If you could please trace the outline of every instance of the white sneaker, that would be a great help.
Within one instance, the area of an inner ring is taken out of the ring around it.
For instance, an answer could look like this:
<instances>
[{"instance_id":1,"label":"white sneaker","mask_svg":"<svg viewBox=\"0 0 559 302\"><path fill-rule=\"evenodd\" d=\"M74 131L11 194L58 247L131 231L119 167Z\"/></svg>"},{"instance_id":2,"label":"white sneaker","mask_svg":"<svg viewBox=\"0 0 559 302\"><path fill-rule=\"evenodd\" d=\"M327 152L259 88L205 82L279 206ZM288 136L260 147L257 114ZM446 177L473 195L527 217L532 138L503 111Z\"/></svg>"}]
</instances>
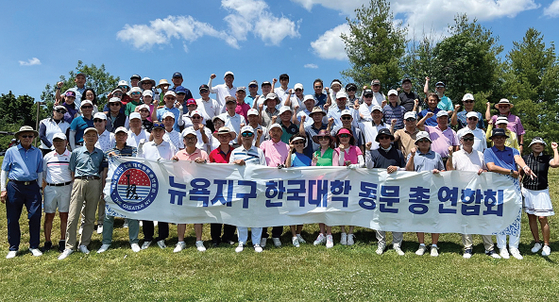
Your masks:
<instances>
[{"instance_id":1,"label":"white sneaker","mask_svg":"<svg viewBox=\"0 0 559 302\"><path fill-rule=\"evenodd\" d=\"M97 234L102 234L103 230L103 225L101 224L97 226Z\"/></svg>"},{"instance_id":2,"label":"white sneaker","mask_svg":"<svg viewBox=\"0 0 559 302\"><path fill-rule=\"evenodd\" d=\"M281 242L280 238L272 238L273 242L276 248L277 247L281 247Z\"/></svg>"},{"instance_id":3,"label":"white sneaker","mask_svg":"<svg viewBox=\"0 0 559 302\"><path fill-rule=\"evenodd\" d=\"M376 252L376 254L381 255L383 254L386 247L386 244L383 242L379 242L378 245Z\"/></svg>"},{"instance_id":4,"label":"white sneaker","mask_svg":"<svg viewBox=\"0 0 559 302\"><path fill-rule=\"evenodd\" d=\"M404 256L405 254L402 249L398 246L394 246L394 249L399 256Z\"/></svg>"},{"instance_id":5,"label":"white sneaker","mask_svg":"<svg viewBox=\"0 0 559 302\"><path fill-rule=\"evenodd\" d=\"M550 245L545 245L542 250L542 251L541 255L545 257L549 256L551 252L551 250L549 246Z\"/></svg>"},{"instance_id":6,"label":"white sneaker","mask_svg":"<svg viewBox=\"0 0 559 302\"><path fill-rule=\"evenodd\" d=\"M419 256L425 255L424 254L427 250L427 248L425 244L420 244L418 250L414 253Z\"/></svg>"},{"instance_id":7,"label":"white sneaker","mask_svg":"<svg viewBox=\"0 0 559 302\"><path fill-rule=\"evenodd\" d=\"M347 241L347 245L350 246L354 245L355 241L354 242L355 236L354 234L348 234Z\"/></svg>"},{"instance_id":8,"label":"white sneaker","mask_svg":"<svg viewBox=\"0 0 559 302\"><path fill-rule=\"evenodd\" d=\"M58 260L62 260L66 258L75 251L71 250L73 249L65 249L63 253L58 257Z\"/></svg>"},{"instance_id":9,"label":"white sneaker","mask_svg":"<svg viewBox=\"0 0 559 302\"><path fill-rule=\"evenodd\" d=\"M136 243L132 243L131 246L132 251L136 253L140 251L141 251L141 250L140 246Z\"/></svg>"},{"instance_id":10,"label":"white sneaker","mask_svg":"<svg viewBox=\"0 0 559 302\"><path fill-rule=\"evenodd\" d=\"M326 248L332 248L334 246L333 237L332 235L327 235L326 238Z\"/></svg>"},{"instance_id":11,"label":"white sneaker","mask_svg":"<svg viewBox=\"0 0 559 302\"><path fill-rule=\"evenodd\" d=\"M532 253L536 253L542 248L542 244L540 242L536 242L531 250Z\"/></svg>"},{"instance_id":12,"label":"white sneaker","mask_svg":"<svg viewBox=\"0 0 559 302\"><path fill-rule=\"evenodd\" d=\"M17 253L17 251L9 251L6 257L6 259L11 259L15 257L16 257Z\"/></svg>"},{"instance_id":13,"label":"white sneaker","mask_svg":"<svg viewBox=\"0 0 559 302\"><path fill-rule=\"evenodd\" d=\"M510 258L507 248L505 247L506 248L501 248L499 254L503 259L508 259Z\"/></svg>"},{"instance_id":14,"label":"white sneaker","mask_svg":"<svg viewBox=\"0 0 559 302\"><path fill-rule=\"evenodd\" d=\"M267 238L261 238L260 246L263 248L266 246Z\"/></svg>"},{"instance_id":15,"label":"white sneaker","mask_svg":"<svg viewBox=\"0 0 559 302\"><path fill-rule=\"evenodd\" d=\"M185 242L184 241L180 241L178 242L177 243L175 249L172 251L175 253L182 251L186 246Z\"/></svg>"},{"instance_id":16,"label":"white sneaker","mask_svg":"<svg viewBox=\"0 0 559 302\"><path fill-rule=\"evenodd\" d=\"M468 249L466 249L463 255L463 258L466 259L470 259L472 256L472 249L470 248Z\"/></svg>"},{"instance_id":17,"label":"white sneaker","mask_svg":"<svg viewBox=\"0 0 559 302\"><path fill-rule=\"evenodd\" d=\"M304 244L306 243L306 239L305 241L304 238L300 235L302 234L298 234L296 235L300 244Z\"/></svg>"},{"instance_id":18,"label":"white sneaker","mask_svg":"<svg viewBox=\"0 0 559 302\"><path fill-rule=\"evenodd\" d=\"M123 224L123 228L128 228L129 226L128 219L125 219L124 223ZM140 224L142 224L142 221L140 221Z\"/></svg>"},{"instance_id":19,"label":"white sneaker","mask_svg":"<svg viewBox=\"0 0 559 302\"><path fill-rule=\"evenodd\" d=\"M260 253L264 250L263 249L260 245L255 244L257 245L254 245L254 248L255 252Z\"/></svg>"},{"instance_id":20,"label":"white sneaker","mask_svg":"<svg viewBox=\"0 0 559 302\"><path fill-rule=\"evenodd\" d=\"M343 245L347 245L347 234L344 232L342 232L341 235L340 244Z\"/></svg>"},{"instance_id":21,"label":"white sneaker","mask_svg":"<svg viewBox=\"0 0 559 302\"><path fill-rule=\"evenodd\" d=\"M299 237L296 236L292 237L292 242L293 246L298 247L300 247L299 240L298 242L298 238Z\"/></svg>"},{"instance_id":22,"label":"white sneaker","mask_svg":"<svg viewBox=\"0 0 559 302\"><path fill-rule=\"evenodd\" d=\"M163 239L158 241L157 240L157 244L161 249L165 249L167 247L165 243L165 240Z\"/></svg>"},{"instance_id":23,"label":"white sneaker","mask_svg":"<svg viewBox=\"0 0 559 302\"><path fill-rule=\"evenodd\" d=\"M436 245L432 245L431 247L430 254L433 257L437 257L439 256L438 247Z\"/></svg>"},{"instance_id":24,"label":"white sneaker","mask_svg":"<svg viewBox=\"0 0 559 302\"><path fill-rule=\"evenodd\" d=\"M142 250L146 249L151 245L151 241L144 241L141 247Z\"/></svg>"},{"instance_id":25,"label":"white sneaker","mask_svg":"<svg viewBox=\"0 0 559 302\"><path fill-rule=\"evenodd\" d=\"M38 257L43 255L43 254L38 248L32 249L31 248L29 249L33 256Z\"/></svg>"},{"instance_id":26,"label":"white sneaker","mask_svg":"<svg viewBox=\"0 0 559 302\"><path fill-rule=\"evenodd\" d=\"M501 256L494 251L492 249L491 251L485 250L485 254L495 259L501 259Z\"/></svg>"},{"instance_id":27,"label":"white sneaker","mask_svg":"<svg viewBox=\"0 0 559 302\"><path fill-rule=\"evenodd\" d=\"M88 246L82 245L81 244L78 248L80 252L81 252L85 254L89 254L90 252L87 247Z\"/></svg>"},{"instance_id":28,"label":"white sneaker","mask_svg":"<svg viewBox=\"0 0 559 302\"><path fill-rule=\"evenodd\" d=\"M110 246L110 244L102 244L102 245L97 252L99 254L104 252L108 250Z\"/></svg>"},{"instance_id":29,"label":"white sneaker","mask_svg":"<svg viewBox=\"0 0 559 302\"><path fill-rule=\"evenodd\" d=\"M523 258L522 254L521 256L519 249L518 251L518 248L509 247L510 254L515 258L518 260L522 260Z\"/></svg>"},{"instance_id":30,"label":"white sneaker","mask_svg":"<svg viewBox=\"0 0 559 302\"><path fill-rule=\"evenodd\" d=\"M203 243L203 241L196 241L196 243L195 244L198 251L202 252L206 251L206 249Z\"/></svg>"},{"instance_id":31,"label":"white sneaker","mask_svg":"<svg viewBox=\"0 0 559 302\"><path fill-rule=\"evenodd\" d=\"M325 242L326 238L324 235L325 234L320 233L317 238L314 242L313 245L319 245Z\"/></svg>"},{"instance_id":32,"label":"white sneaker","mask_svg":"<svg viewBox=\"0 0 559 302\"><path fill-rule=\"evenodd\" d=\"M238 246L235 248L235 252L238 253L242 252L244 248L244 247L243 243L239 242Z\"/></svg>"}]
</instances>

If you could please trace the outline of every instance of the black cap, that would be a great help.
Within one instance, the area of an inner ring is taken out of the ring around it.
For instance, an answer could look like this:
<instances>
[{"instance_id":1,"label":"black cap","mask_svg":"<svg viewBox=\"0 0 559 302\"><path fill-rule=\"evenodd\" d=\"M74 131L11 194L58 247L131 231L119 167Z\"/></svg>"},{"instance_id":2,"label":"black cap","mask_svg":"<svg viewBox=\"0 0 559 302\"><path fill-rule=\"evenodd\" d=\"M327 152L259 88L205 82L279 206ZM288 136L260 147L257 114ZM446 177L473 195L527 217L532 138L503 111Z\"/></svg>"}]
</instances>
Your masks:
<instances>
[{"instance_id":1,"label":"black cap","mask_svg":"<svg viewBox=\"0 0 559 302\"><path fill-rule=\"evenodd\" d=\"M179 72L175 72L172 77L173 78L183 78L181 73Z\"/></svg>"},{"instance_id":2,"label":"black cap","mask_svg":"<svg viewBox=\"0 0 559 302\"><path fill-rule=\"evenodd\" d=\"M492 132L491 139L496 136L503 136L507 138L509 137L506 133L505 129L499 128L494 128Z\"/></svg>"},{"instance_id":3,"label":"black cap","mask_svg":"<svg viewBox=\"0 0 559 302\"><path fill-rule=\"evenodd\" d=\"M386 135L390 137L392 141L395 139L390 130L386 128L383 128L379 130L377 135L375 139L376 142L379 142L379 136L384 135Z\"/></svg>"},{"instance_id":4,"label":"black cap","mask_svg":"<svg viewBox=\"0 0 559 302\"><path fill-rule=\"evenodd\" d=\"M407 78L405 78L402 80L402 84L404 84L406 82L410 82L411 83L412 82L411 79Z\"/></svg>"},{"instance_id":5,"label":"black cap","mask_svg":"<svg viewBox=\"0 0 559 302\"><path fill-rule=\"evenodd\" d=\"M133 74L130 78L130 80L135 79L141 80L141 76L138 74Z\"/></svg>"},{"instance_id":6,"label":"black cap","mask_svg":"<svg viewBox=\"0 0 559 302\"><path fill-rule=\"evenodd\" d=\"M209 86L205 84L202 84L199 88L199 90L209 90Z\"/></svg>"}]
</instances>

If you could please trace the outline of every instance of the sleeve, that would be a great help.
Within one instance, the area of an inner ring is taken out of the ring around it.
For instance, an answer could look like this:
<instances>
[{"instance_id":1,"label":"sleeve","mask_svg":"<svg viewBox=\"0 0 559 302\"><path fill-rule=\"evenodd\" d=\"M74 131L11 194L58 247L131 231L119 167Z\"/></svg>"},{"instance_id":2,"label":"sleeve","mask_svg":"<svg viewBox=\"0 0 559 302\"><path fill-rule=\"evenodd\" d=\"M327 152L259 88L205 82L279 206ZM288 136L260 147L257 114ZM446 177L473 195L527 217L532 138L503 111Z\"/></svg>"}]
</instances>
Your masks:
<instances>
[{"instance_id":1,"label":"sleeve","mask_svg":"<svg viewBox=\"0 0 559 302\"><path fill-rule=\"evenodd\" d=\"M334 149L333 152L332 158L332 162L333 166L340 166L339 161L339 153L338 151Z\"/></svg>"},{"instance_id":2,"label":"sleeve","mask_svg":"<svg viewBox=\"0 0 559 302\"><path fill-rule=\"evenodd\" d=\"M365 162L366 168L370 169L374 168L374 163L373 159L369 150L368 149L365 153Z\"/></svg>"},{"instance_id":3,"label":"sleeve","mask_svg":"<svg viewBox=\"0 0 559 302\"><path fill-rule=\"evenodd\" d=\"M37 149L37 173L40 173L44 171L43 166L44 166L44 162L43 158L42 153L41 151Z\"/></svg>"},{"instance_id":4,"label":"sleeve","mask_svg":"<svg viewBox=\"0 0 559 302\"><path fill-rule=\"evenodd\" d=\"M487 148L484 152L484 158L485 164L490 163L494 163L495 161L493 156L493 152L491 148Z\"/></svg>"},{"instance_id":5,"label":"sleeve","mask_svg":"<svg viewBox=\"0 0 559 302\"><path fill-rule=\"evenodd\" d=\"M188 89L186 89L186 94L185 99L187 100L193 98L193 96L190 90Z\"/></svg>"},{"instance_id":6,"label":"sleeve","mask_svg":"<svg viewBox=\"0 0 559 302\"><path fill-rule=\"evenodd\" d=\"M6 191L7 175L7 171L3 170L0 173L0 191Z\"/></svg>"},{"instance_id":7,"label":"sleeve","mask_svg":"<svg viewBox=\"0 0 559 302\"><path fill-rule=\"evenodd\" d=\"M48 139L46 133L46 126L43 121L41 121L40 126L39 132L40 138L42 143L49 148L51 148L52 145Z\"/></svg>"},{"instance_id":8,"label":"sleeve","mask_svg":"<svg viewBox=\"0 0 559 302\"><path fill-rule=\"evenodd\" d=\"M260 156L260 165L266 166L267 165L266 162L265 156L263 150L258 148Z\"/></svg>"},{"instance_id":9,"label":"sleeve","mask_svg":"<svg viewBox=\"0 0 559 302\"><path fill-rule=\"evenodd\" d=\"M437 169L440 171L446 170L446 168L442 160L442 159L438 153L436 153L438 156Z\"/></svg>"},{"instance_id":10,"label":"sleeve","mask_svg":"<svg viewBox=\"0 0 559 302\"><path fill-rule=\"evenodd\" d=\"M74 151L71 153L69 165L69 170L75 172L76 164L76 152Z\"/></svg>"},{"instance_id":11,"label":"sleeve","mask_svg":"<svg viewBox=\"0 0 559 302\"><path fill-rule=\"evenodd\" d=\"M453 135L453 146L460 146L460 144L457 133L453 130L452 129Z\"/></svg>"},{"instance_id":12,"label":"sleeve","mask_svg":"<svg viewBox=\"0 0 559 302\"><path fill-rule=\"evenodd\" d=\"M12 158L10 149L9 148L6 152L6 153L2 162L2 171L9 171L11 166L11 160L12 162L11 156Z\"/></svg>"},{"instance_id":13,"label":"sleeve","mask_svg":"<svg viewBox=\"0 0 559 302\"><path fill-rule=\"evenodd\" d=\"M516 120L517 120L515 132L519 135L523 135L525 134L525 130L523 126L519 117L517 116L516 115Z\"/></svg>"}]
</instances>

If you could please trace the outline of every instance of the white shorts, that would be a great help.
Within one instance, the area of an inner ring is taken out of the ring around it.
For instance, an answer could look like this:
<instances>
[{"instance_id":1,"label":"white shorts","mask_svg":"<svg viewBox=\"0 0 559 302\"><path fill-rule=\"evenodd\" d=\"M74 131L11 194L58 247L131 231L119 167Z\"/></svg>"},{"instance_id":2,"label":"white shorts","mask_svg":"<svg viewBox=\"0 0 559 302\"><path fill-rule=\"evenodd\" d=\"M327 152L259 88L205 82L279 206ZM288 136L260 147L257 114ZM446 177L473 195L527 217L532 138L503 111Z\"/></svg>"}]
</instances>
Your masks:
<instances>
[{"instance_id":1,"label":"white shorts","mask_svg":"<svg viewBox=\"0 0 559 302\"><path fill-rule=\"evenodd\" d=\"M72 184L64 186L46 186L44 190L44 213L56 213L57 207L59 212L64 213L68 213L69 211L70 197L71 199Z\"/></svg>"},{"instance_id":2,"label":"white shorts","mask_svg":"<svg viewBox=\"0 0 559 302\"><path fill-rule=\"evenodd\" d=\"M554 212L548 189L542 190L531 190L522 188L522 193L524 197L524 209L526 213L538 216L550 216L554 215Z\"/></svg>"}]
</instances>

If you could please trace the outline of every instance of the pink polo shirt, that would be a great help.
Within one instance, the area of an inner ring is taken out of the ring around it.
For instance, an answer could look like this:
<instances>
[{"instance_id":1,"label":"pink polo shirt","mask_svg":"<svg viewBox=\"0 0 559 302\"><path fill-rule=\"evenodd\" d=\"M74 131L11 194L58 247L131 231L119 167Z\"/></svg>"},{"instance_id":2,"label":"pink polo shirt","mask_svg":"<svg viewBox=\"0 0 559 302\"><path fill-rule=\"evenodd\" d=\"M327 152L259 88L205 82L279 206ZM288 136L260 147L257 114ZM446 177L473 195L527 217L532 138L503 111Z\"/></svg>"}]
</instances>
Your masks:
<instances>
[{"instance_id":1,"label":"pink polo shirt","mask_svg":"<svg viewBox=\"0 0 559 302\"><path fill-rule=\"evenodd\" d=\"M361 149L356 146L353 145L349 147L351 148L346 148L344 151L344 161L350 161L352 165L353 164L358 164L358 156L362 154ZM341 155L341 151L339 147L335 149Z\"/></svg>"},{"instance_id":2,"label":"pink polo shirt","mask_svg":"<svg viewBox=\"0 0 559 302\"><path fill-rule=\"evenodd\" d=\"M176 157L180 160L188 160L193 161L198 158L201 158L206 160L209 161L209 157L207 153L204 151L197 148L196 148L194 152L192 154L188 154L186 150L187 149L180 150L180 151L176 153Z\"/></svg>"},{"instance_id":3,"label":"pink polo shirt","mask_svg":"<svg viewBox=\"0 0 559 302\"><path fill-rule=\"evenodd\" d=\"M448 127L442 132L438 125L434 127L432 126L424 126L429 134L432 141L431 150L437 153L443 158L448 157L448 146L459 146L459 141L455 131Z\"/></svg>"},{"instance_id":4,"label":"pink polo shirt","mask_svg":"<svg viewBox=\"0 0 559 302\"><path fill-rule=\"evenodd\" d=\"M289 145L281 141L274 143L271 139L263 142L260 146L264 153L267 165L270 167L276 167L280 164L284 164L289 152Z\"/></svg>"}]
</instances>

